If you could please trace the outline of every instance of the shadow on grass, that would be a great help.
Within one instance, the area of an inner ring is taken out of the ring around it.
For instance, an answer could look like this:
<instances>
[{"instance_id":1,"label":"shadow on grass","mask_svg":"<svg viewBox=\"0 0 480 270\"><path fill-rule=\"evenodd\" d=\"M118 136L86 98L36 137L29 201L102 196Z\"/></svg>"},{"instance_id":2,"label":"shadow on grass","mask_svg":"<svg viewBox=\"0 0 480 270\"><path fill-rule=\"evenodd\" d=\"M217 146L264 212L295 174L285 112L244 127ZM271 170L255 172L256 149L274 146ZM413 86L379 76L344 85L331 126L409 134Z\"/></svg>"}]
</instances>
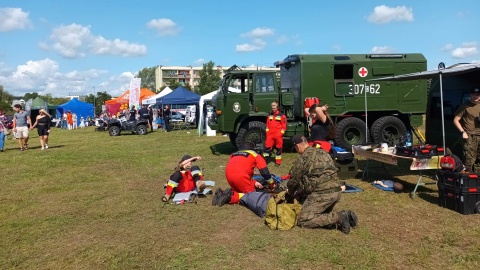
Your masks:
<instances>
[{"instance_id":1,"label":"shadow on grass","mask_svg":"<svg viewBox=\"0 0 480 270\"><path fill-rule=\"evenodd\" d=\"M211 153L218 156L219 155L229 155L237 150L236 149L230 142L224 142L216 144L210 146Z\"/></svg>"}]
</instances>

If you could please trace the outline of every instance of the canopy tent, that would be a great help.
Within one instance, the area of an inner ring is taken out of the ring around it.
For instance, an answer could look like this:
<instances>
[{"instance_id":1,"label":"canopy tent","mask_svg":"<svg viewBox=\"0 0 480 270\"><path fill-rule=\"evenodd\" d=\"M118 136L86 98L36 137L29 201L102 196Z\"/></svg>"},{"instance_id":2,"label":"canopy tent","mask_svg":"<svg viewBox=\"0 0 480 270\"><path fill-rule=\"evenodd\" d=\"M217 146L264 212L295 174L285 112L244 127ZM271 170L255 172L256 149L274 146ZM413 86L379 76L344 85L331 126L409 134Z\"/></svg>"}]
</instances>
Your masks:
<instances>
[{"instance_id":1,"label":"canopy tent","mask_svg":"<svg viewBox=\"0 0 480 270\"><path fill-rule=\"evenodd\" d=\"M199 119L198 126L197 130L199 135L202 135L204 131L203 130L203 129L205 118L204 106L206 105L206 102L211 101L216 94L221 90L219 89L218 89L202 96L201 97L199 101ZM241 90L236 88L229 87L228 91L230 92L239 93L241 92Z\"/></svg>"},{"instance_id":2,"label":"canopy tent","mask_svg":"<svg viewBox=\"0 0 480 270\"><path fill-rule=\"evenodd\" d=\"M413 73L400 75L368 80L366 81L402 81L424 79L432 79L438 77L439 81L440 95L442 131L443 142L443 146L445 146L445 121L444 117L443 84L443 78L471 72L480 71L480 64L460 64L449 68L427 71Z\"/></svg>"},{"instance_id":3,"label":"canopy tent","mask_svg":"<svg viewBox=\"0 0 480 270\"><path fill-rule=\"evenodd\" d=\"M65 112L70 110L71 112L76 114L77 116L77 122L81 120L79 119L83 116L85 120L88 116L93 117L94 115L94 107L92 104L80 101L76 98L75 98L73 99L72 99L66 103L57 106L56 110L57 118L60 118L63 114Z\"/></svg>"},{"instance_id":4,"label":"canopy tent","mask_svg":"<svg viewBox=\"0 0 480 270\"><path fill-rule=\"evenodd\" d=\"M162 104L197 104L199 101L201 96L190 91L186 89L181 86L177 88L171 93L162 97L156 99L156 103L157 105Z\"/></svg>"},{"instance_id":5,"label":"canopy tent","mask_svg":"<svg viewBox=\"0 0 480 270\"><path fill-rule=\"evenodd\" d=\"M150 105L151 104L156 104L157 97L158 98L159 98L169 94L173 92L169 87L167 87L164 89L159 93L154 96L149 98L142 101L142 104Z\"/></svg>"},{"instance_id":6,"label":"canopy tent","mask_svg":"<svg viewBox=\"0 0 480 270\"><path fill-rule=\"evenodd\" d=\"M111 114L115 114L120 111L120 108L122 104L128 104L129 102L130 94L130 90L128 90L125 92L120 96L114 99L109 100L105 102L106 108L107 106L107 111ZM155 95L155 93L146 88L141 88L140 91L140 104L141 104L143 100L147 99Z\"/></svg>"}]
</instances>

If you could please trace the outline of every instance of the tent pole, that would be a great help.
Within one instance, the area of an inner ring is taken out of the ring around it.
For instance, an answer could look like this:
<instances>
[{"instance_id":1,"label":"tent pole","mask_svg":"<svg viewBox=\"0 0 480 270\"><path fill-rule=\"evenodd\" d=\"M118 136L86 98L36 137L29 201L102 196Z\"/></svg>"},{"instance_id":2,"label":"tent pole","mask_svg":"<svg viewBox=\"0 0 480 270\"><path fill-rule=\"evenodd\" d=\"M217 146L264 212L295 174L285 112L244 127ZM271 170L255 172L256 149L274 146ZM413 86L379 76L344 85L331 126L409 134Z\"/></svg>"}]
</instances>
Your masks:
<instances>
[{"instance_id":1,"label":"tent pole","mask_svg":"<svg viewBox=\"0 0 480 270\"><path fill-rule=\"evenodd\" d=\"M445 135L445 127L444 118L444 114L443 91L443 84L442 73L440 70L439 75L440 90L441 108L442 126L442 134L444 151L444 155L446 154Z\"/></svg>"}]
</instances>

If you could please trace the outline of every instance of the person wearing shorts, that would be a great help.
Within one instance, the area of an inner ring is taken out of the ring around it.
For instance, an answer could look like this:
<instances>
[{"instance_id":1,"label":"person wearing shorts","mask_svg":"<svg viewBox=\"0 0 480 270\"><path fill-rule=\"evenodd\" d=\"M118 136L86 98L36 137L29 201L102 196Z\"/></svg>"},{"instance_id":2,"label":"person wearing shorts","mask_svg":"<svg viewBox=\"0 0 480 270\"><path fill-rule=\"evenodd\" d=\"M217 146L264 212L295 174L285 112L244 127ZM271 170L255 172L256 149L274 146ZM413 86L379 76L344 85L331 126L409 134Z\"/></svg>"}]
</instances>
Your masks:
<instances>
[{"instance_id":1,"label":"person wearing shorts","mask_svg":"<svg viewBox=\"0 0 480 270\"><path fill-rule=\"evenodd\" d=\"M39 113L39 114L36 118L36 122L32 125L30 129L33 130L33 128L37 127L37 131L40 139L41 148L42 150L47 149L48 149L48 136L50 131L51 121L50 116L46 110L40 108Z\"/></svg>"},{"instance_id":2,"label":"person wearing shorts","mask_svg":"<svg viewBox=\"0 0 480 270\"><path fill-rule=\"evenodd\" d=\"M24 111L21 105L19 104L15 104L13 109L17 112L14 114L13 123L13 131L16 133L21 151L25 151L28 147L28 143L29 135L28 125L32 125L30 116L28 112Z\"/></svg>"}]
</instances>

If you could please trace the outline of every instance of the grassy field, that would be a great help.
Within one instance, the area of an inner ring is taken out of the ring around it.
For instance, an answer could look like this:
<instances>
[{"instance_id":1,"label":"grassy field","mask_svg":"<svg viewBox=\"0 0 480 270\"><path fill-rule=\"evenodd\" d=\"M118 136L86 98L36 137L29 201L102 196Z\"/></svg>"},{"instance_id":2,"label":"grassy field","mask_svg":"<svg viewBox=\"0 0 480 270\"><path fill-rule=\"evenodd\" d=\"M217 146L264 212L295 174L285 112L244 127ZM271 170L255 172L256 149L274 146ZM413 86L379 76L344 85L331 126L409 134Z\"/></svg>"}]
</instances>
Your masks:
<instances>
[{"instance_id":1,"label":"grassy field","mask_svg":"<svg viewBox=\"0 0 480 270\"><path fill-rule=\"evenodd\" d=\"M380 169L371 170L368 180L348 179L347 182L362 188L364 192L344 194L336 209L353 209L359 217L359 226L347 236L336 230L310 230L298 228L283 232L269 230L260 218L241 206L211 207L211 196L198 199L198 204L172 205L162 203L163 186L183 154L200 155L203 159L197 163L203 170L207 180L213 180L221 187L228 187L223 173L230 153L234 150L227 137L200 137L193 131L156 132L141 136L126 134L113 138L104 132L95 132L91 129L67 131L56 129L52 131L48 150L41 150L36 132L32 132L29 151L21 152L15 140L6 141L7 152L0 153L0 269L442 269L480 269L480 219L478 215L463 215L437 206L438 195L436 185L421 187L417 198L412 200L409 195L418 177L407 170L407 163L397 167L386 165L388 173ZM383 192L372 187L368 182L379 179L393 179L404 183L407 192L398 194ZM271 166L272 173L284 175L296 156L288 143L282 167ZM360 167L365 166L365 161L360 161Z\"/></svg>"}]
</instances>

